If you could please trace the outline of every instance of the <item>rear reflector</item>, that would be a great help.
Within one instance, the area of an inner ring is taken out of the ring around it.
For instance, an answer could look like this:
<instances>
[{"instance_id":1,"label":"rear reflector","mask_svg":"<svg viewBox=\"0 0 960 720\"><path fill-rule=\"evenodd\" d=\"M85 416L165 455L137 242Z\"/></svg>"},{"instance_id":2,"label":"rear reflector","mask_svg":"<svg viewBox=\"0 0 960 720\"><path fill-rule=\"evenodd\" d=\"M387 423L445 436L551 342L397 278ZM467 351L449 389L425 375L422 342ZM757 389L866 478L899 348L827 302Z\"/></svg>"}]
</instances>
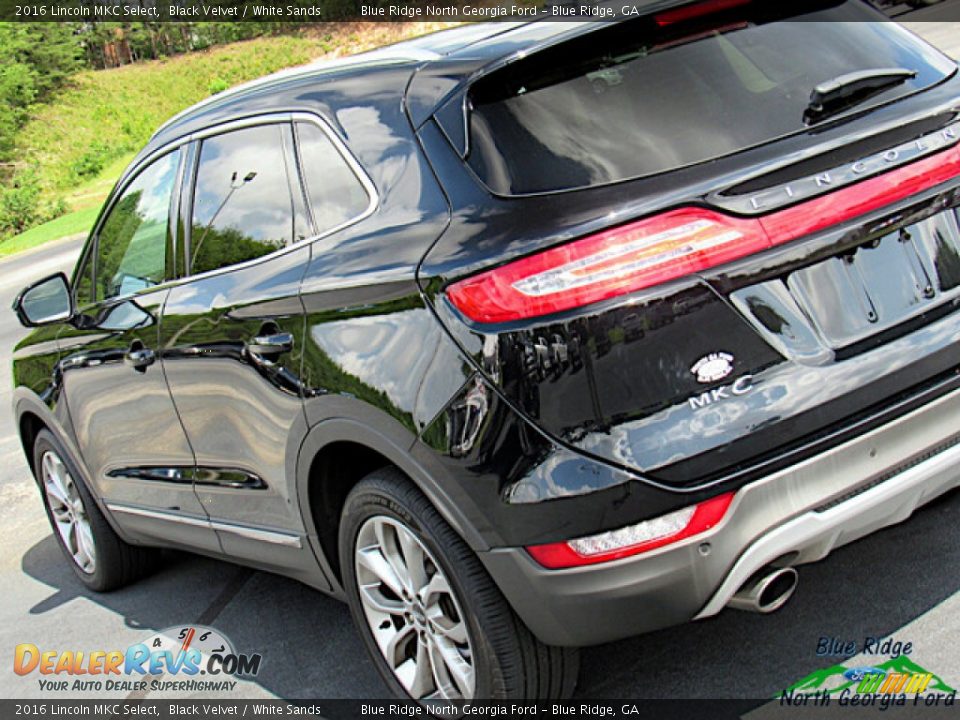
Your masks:
<instances>
[{"instance_id":1,"label":"rear reflector","mask_svg":"<svg viewBox=\"0 0 960 720\"><path fill-rule=\"evenodd\" d=\"M606 562L643 553L699 535L717 525L725 515L735 494L731 492L715 497L696 505L690 506L666 515L612 531L562 542L527 547L527 552L541 565L549 569L560 569Z\"/></svg>"},{"instance_id":2,"label":"rear reflector","mask_svg":"<svg viewBox=\"0 0 960 720\"><path fill-rule=\"evenodd\" d=\"M659 284L713 267L770 247L769 242L758 220L734 218L699 208L685 208L602 232L463 280L450 286L446 292L456 307L476 322L501 322L539 316L571 309Z\"/></svg>"},{"instance_id":3,"label":"rear reflector","mask_svg":"<svg viewBox=\"0 0 960 720\"><path fill-rule=\"evenodd\" d=\"M467 317L483 324L531 318L569 310L697 273L824 229L895 203L960 175L960 146L956 146L901 168L759 218L738 218L701 208L683 208L601 232L456 282L447 288L448 299Z\"/></svg>"}]
</instances>

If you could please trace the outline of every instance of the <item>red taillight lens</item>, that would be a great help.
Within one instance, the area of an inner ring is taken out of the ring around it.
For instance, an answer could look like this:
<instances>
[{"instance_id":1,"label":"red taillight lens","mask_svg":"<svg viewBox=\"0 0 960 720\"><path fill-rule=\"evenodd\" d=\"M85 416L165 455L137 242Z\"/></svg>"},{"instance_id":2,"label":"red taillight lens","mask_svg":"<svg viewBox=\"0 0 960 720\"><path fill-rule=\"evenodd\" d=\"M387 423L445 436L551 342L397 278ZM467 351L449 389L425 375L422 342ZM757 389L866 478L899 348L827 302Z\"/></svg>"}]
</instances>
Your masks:
<instances>
[{"instance_id":1,"label":"red taillight lens","mask_svg":"<svg viewBox=\"0 0 960 720\"><path fill-rule=\"evenodd\" d=\"M612 531L568 541L528 547L527 551L539 564L549 569L560 569L606 562L643 553L699 535L714 527L723 519L735 495L732 491L666 515Z\"/></svg>"},{"instance_id":2,"label":"red taillight lens","mask_svg":"<svg viewBox=\"0 0 960 720\"><path fill-rule=\"evenodd\" d=\"M949 149L897 169L797 205L754 219L735 218L701 208L684 208L616 228L520 260L455 283L446 290L449 298L460 311L477 322L500 322L536 317L566 310L635 291L717 266L864 215L960 176L960 145Z\"/></svg>"},{"instance_id":3,"label":"red taillight lens","mask_svg":"<svg viewBox=\"0 0 960 720\"><path fill-rule=\"evenodd\" d=\"M751 0L704 0L706 1L691 4L676 9L663 12L655 15L655 22L661 27L706 16L750 4Z\"/></svg>"},{"instance_id":4,"label":"red taillight lens","mask_svg":"<svg viewBox=\"0 0 960 720\"><path fill-rule=\"evenodd\" d=\"M764 216L760 220L764 229L775 245L810 234L874 211L950 180L960 175L960 145L914 162L908 165L783 210Z\"/></svg>"},{"instance_id":5,"label":"red taillight lens","mask_svg":"<svg viewBox=\"0 0 960 720\"><path fill-rule=\"evenodd\" d=\"M468 317L478 322L501 322L539 316L571 309L659 284L713 267L770 247L770 243L758 220L733 218L700 208L685 208L608 230L471 277L450 286L446 292L454 305Z\"/></svg>"}]
</instances>

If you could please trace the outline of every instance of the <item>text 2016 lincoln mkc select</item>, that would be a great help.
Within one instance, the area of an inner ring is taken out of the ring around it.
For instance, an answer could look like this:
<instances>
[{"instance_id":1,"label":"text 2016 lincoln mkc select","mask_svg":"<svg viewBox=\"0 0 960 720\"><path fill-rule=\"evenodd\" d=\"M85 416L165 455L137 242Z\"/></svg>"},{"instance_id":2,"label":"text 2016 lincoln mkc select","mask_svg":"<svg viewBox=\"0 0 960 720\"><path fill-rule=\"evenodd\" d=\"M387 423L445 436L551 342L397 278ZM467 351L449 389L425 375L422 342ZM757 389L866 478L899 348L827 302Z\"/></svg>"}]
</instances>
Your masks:
<instances>
[{"instance_id":1,"label":"text 2016 lincoln mkc select","mask_svg":"<svg viewBox=\"0 0 960 720\"><path fill-rule=\"evenodd\" d=\"M372 658L392 692L417 698L562 697L574 691L578 648L740 608L767 613L785 604L797 583L797 567L908 515L960 482L960 83L956 64L859 0L804 0L788 3L729 0L720 3L651 2L646 15L617 23L466 26L329 65L284 73L212 98L163 125L121 178L94 227L71 280L57 274L24 290L14 308L33 332L15 350L15 416L56 536L80 580L95 591L117 588L146 572L158 547L187 549L293 577L347 601Z\"/></svg>"}]
</instances>

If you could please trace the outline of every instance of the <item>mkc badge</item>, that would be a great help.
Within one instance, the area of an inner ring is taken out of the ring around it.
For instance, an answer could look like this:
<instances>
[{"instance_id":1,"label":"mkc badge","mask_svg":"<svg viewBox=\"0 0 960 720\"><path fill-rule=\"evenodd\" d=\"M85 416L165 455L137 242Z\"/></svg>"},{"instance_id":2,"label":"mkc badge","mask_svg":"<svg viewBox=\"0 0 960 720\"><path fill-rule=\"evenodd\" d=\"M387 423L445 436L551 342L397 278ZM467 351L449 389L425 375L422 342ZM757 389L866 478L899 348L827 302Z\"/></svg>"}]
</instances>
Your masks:
<instances>
[{"instance_id":1,"label":"mkc badge","mask_svg":"<svg viewBox=\"0 0 960 720\"><path fill-rule=\"evenodd\" d=\"M691 409L695 411L705 408L732 397L737 397L745 395L754 388L752 375L745 375L736 379L732 384L719 386L702 393L700 395L688 398L688 403Z\"/></svg>"}]
</instances>

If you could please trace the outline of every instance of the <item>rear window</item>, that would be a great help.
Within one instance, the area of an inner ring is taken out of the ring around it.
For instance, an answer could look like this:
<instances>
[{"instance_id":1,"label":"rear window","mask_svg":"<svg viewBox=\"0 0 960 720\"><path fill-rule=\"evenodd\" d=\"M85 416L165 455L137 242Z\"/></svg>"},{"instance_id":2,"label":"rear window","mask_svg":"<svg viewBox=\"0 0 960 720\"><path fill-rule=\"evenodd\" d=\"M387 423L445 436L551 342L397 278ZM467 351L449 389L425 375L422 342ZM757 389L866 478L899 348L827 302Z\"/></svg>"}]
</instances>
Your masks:
<instances>
[{"instance_id":1,"label":"rear window","mask_svg":"<svg viewBox=\"0 0 960 720\"><path fill-rule=\"evenodd\" d=\"M812 89L821 83L855 71L900 68L916 71L916 77L876 92L822 122L899 98L940 82L957 68L955 64L894 23L878 21L883 17L861 0L801 0L789 3L725 2L720 12L666 14L633 20L606 27L513 63L477 82L471 90L469 165L496 194L517 195L587 187L659 173L737 152L803 130L818 121L807 114Z\"/></svg>"}]
</instances>

